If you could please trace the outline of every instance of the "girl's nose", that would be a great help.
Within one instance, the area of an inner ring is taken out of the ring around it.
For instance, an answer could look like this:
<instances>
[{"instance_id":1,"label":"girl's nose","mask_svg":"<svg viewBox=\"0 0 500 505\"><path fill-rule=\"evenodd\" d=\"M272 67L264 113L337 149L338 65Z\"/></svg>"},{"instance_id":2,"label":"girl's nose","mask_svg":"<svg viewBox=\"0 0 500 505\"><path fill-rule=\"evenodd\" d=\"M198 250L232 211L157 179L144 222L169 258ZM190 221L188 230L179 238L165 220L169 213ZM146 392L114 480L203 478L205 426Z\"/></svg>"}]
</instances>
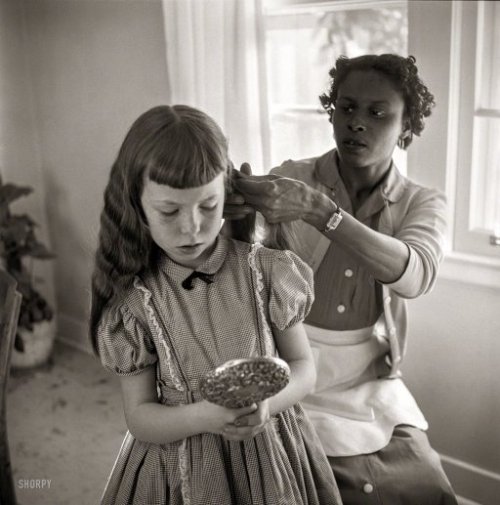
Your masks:
<instances>
[{"instance_id":1,"label":"girl's nose","mask_svg":"<svg viewBox=\"0 0 500 505\"><path fill-rule=\"evenodd\" d=\"M199 214L195 211L193 212L188 212L184 214L181 218L180 225L180 230L182 234L195 236L200 230L201 222Z\"/></svg>"}]
</instances>

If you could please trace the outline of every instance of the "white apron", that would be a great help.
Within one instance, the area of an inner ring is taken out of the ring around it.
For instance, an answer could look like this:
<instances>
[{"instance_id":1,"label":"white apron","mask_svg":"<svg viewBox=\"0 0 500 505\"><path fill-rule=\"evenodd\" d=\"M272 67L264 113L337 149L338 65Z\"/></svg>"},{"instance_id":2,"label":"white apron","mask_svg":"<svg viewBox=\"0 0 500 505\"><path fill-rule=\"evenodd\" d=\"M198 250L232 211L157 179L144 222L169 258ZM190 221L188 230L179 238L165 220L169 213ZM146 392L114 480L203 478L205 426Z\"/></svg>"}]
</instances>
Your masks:
<instances>
[{"instance_id":1,"label":"white apron","mask_svg":"<svg viewBox=\"0 0 500 505\"><path fill-rule=\"evenodd\" d=\"M406 424L425 430L428 425L414 398L398 376L376 378L382 375L389 375L390 367L386 367L387 373L380 374L380 366L391 351L385 328L384 320L382 316L374 326L355 330L334 331L305 325L315 360L317 375L317 379L314 391L301 402L306 410L321 440L324 450L328 456L348 456L371 453L385 447L391 438L394 427L399 424Z\"/></svg>"}]
</instances>

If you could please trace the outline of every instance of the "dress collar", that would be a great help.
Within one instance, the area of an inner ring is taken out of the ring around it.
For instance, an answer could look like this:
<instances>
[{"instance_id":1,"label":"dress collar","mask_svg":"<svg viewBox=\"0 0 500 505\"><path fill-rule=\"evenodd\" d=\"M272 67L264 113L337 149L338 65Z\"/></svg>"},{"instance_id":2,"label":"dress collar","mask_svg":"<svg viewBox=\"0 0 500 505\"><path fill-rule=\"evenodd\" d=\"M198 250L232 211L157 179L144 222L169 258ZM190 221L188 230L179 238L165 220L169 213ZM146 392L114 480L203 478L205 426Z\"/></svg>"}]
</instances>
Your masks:
<instances>
[{"instance_id":1,"label":"dress collar","mask_svg":"<svg viewBox=\"0 0 500 505\"><path fill-rule=\"evenodd\" d=\"M219 235L216 240L214 249L209 257L195 269L181 265L172 260L165 254L162 255L159 263L160 269L164 272L175 282L180 283L186 279L194 270L211 275L217 273L224 263L228 249L228 239Z\"/></svg>"}]
</instances>

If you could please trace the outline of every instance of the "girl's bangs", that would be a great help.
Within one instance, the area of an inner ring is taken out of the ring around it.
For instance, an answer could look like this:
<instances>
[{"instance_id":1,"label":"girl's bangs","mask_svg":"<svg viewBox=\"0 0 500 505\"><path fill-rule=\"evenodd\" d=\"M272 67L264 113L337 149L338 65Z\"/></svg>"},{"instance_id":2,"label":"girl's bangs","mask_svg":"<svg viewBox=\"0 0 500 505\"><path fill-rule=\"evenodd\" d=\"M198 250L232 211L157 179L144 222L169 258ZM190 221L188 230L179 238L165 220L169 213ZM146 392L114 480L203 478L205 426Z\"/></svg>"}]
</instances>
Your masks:
<instances>
[{"instance_id":1,"label":"girl's bangs","mask_svg":"<svg viewBox=\"0 0 500 505\"><path fill-rule=\"evenodd\" d=\"M218 175L227 169L228 160L226 154L220 144L220 139L198 137L188 134L183 128L168 132L167 137L163 134L159 142L155 143L158 148L153 152L148 164L148 174L150 179L159 184L165 184L178 189L198 187L210 182Z\"/></svg>"}]
</instances>

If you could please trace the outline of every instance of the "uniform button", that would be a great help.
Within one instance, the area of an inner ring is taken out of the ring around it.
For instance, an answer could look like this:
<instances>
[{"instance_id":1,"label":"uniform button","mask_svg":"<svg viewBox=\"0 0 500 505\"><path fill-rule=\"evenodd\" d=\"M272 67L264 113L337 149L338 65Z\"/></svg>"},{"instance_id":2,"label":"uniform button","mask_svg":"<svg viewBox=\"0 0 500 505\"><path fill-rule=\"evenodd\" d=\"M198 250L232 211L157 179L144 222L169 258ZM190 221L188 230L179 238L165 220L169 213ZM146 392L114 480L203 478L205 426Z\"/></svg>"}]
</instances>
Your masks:
<instances>
[{"instance_id":1,"label":"uniform button","mask_svg":"<svg viewBox=\"0 0 500 505\"><path fill-rule=\"evenodd\" d=\"M365 483L363 487L363 492L367 494L369 494L373 492L373 485L369 483Z\"/></svg>"},{"instance_id":2,"label":"uniform button","mask_svg":"<svg viewBox=\"0 0 500 505\"><path fill-rule=\"evenodd\" d=\"M345 275L345 277L349 278L353 276L353 271L350 269L346 269L344 273Z\"/></svg>"},{"instance_id":3,"label":"uniform button","mask_svg":"<svg viewBox=\"0 0 500 505\"><path fill-rule=\"evenodd\" d=\"M342 304L341 304L337 306L337 309L338 313L344 313L346 309L346 307Z\"/></svg>"}]
</instances>

